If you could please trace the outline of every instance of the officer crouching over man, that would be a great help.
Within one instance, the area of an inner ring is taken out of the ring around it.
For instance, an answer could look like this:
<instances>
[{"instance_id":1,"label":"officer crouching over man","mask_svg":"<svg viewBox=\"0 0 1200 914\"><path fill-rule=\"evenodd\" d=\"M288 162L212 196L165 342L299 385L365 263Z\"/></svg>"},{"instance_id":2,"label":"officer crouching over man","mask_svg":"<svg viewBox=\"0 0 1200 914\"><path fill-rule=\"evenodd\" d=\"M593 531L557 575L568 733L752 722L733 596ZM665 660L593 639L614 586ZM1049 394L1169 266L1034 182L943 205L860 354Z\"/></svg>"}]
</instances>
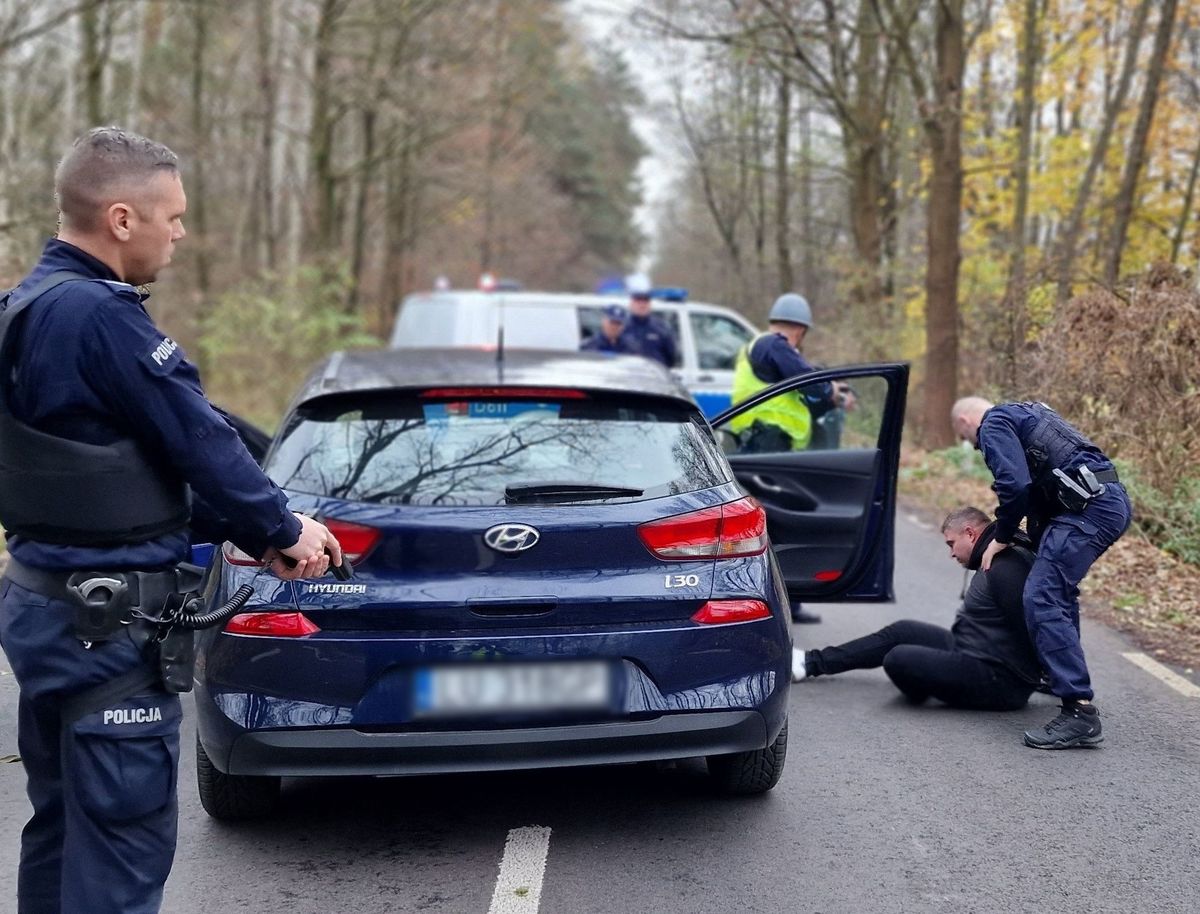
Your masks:
<instances>
[{"instance_id":1,"label":"officer crouching over man","mask_svg":"<svg viewBox=\"0 0 1200 914\"><path fill-rule=\"evenodd\" d=\"M20 687L18 737L34 814L23 831L18 884L18 914L151 914L158 911L176 844L180 701L161 681L154 618L189 585L180 565L189 555L189 535L202 542L232 541L286 580L319 576L342 562L340 545L323 524L289 511L284 494L263 474L234 430L206 400L196 371L177 344L153 325L137 287L154 281L182 237L186 199L175 156L166 146L115 128L96 128L75 142L58 167L55 184L61 226L32 271L5 300L0 319L0 520L6 530L11 561L0 587L0 641ZM167 681L175 692L191 687L188 675Z\"/></svg>"},{"instance_id":2,"label":"officer crouching over man","mask_svg":"<svg viewBox=\"0 0 1200 914\"><path fill-rule=\"evenodd\" d=\"M1038 749L1061 749L1098 745L1103 739L1099 712L1092 703L1093 691L1080 639L1078 586L1094 562L1128 529L1131 519L1131 504L1112 464L1099 448L1044 403L994 403L978 397L967 397L952 406L951 421L956 435L978 448L993 476L998 505L994 537L979 559L985 573L998 555L1012 548L1022 517L1037 551L1023 591L1026 622L1051 692L1062 701L1061 713L1042 728L1024 732L1025 745Z\"/></svg>"}]
</instances>

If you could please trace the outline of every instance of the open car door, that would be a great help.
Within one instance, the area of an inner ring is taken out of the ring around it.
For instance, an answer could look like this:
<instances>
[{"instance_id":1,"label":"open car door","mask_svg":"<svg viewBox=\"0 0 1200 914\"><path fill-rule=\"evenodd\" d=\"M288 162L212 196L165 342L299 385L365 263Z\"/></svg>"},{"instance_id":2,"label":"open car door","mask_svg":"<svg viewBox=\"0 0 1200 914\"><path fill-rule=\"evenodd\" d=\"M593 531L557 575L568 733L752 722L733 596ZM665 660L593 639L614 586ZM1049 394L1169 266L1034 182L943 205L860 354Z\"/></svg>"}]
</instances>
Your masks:
<instances>
[{"instance_id":1,"label":"open car door","mask_svg":"<svg viewBox=\"0 0 1200 914\"><path fill-rule=\"evenodd\" d=\"M909 371L908 364L890 363L824 369L783 381L716 416L711 422L739 483L764 506L768 520L768 532L791 598L809 601L893 601L894 534L898 467ZM810 410L812 440L796 441L759 417L771 414L764 404L783 409ZM830 384L846 384L850 390L846 408L830 407Z\"/></svg>"}]
</instances>

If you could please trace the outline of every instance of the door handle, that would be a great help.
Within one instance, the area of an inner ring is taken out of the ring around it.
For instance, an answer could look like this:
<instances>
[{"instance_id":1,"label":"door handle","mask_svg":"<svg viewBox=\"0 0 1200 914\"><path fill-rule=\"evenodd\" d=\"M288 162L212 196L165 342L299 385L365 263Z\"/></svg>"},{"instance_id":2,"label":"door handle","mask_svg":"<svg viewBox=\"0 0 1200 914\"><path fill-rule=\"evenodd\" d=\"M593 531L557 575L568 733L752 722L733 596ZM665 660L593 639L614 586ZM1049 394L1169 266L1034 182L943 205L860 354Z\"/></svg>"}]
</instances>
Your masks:
<instances>
[{"instance_id":1,"label":"door handle","mask_svg":"<svg viewBox=\"0 0 1200 914\"><path fill-rule=\"evenodd\" d=\"M783 487L775 483L770 478L757 474L753 474L751 480L755 486L764 491L774 494L781 494L785 491Z\"/></svg>"},{"instance_id":2,"label":"door handle","mask_svg":"<svg viewBox=\"0 0 1200 914\"><path fill-rule=\"evenodd\" d=\"M708 373L698 375L696 380L699 382L710 383L714 381L715 379L713 375Z\"/></svg>"}]
</instances>

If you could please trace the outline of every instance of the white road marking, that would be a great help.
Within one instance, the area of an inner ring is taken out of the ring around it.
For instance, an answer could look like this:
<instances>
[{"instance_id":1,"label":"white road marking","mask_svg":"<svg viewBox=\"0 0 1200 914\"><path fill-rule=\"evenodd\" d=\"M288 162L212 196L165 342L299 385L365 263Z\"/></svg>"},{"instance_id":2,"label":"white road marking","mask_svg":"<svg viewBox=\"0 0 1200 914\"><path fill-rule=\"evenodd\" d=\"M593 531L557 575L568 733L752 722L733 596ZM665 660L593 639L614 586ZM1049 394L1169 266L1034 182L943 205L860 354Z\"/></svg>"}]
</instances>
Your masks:
<instances>
[{"instance_id":1,"label":"white road marking","mask_svg":"<svg viewBox=\"0 0 1200 914\"><path fill-rule=\"evenodd\" d=\"M1200 687L1176 673L1144 653L1135 652L1121 654L1128 660L1143 669L1169 686L1187 697L1200 698Z\"/></svg>"},{"instance_id":2,"label":"white road marking","mask_svg":"<svg viewBox=\"0 0 1200 914\"><path fill-rule=\"evenodd\" d=\"M530 826L509 830L498 878L488 914L536 914L539 908L541 890L548 852L551 831L549 827Z\"/></svg>"}]
</instances>

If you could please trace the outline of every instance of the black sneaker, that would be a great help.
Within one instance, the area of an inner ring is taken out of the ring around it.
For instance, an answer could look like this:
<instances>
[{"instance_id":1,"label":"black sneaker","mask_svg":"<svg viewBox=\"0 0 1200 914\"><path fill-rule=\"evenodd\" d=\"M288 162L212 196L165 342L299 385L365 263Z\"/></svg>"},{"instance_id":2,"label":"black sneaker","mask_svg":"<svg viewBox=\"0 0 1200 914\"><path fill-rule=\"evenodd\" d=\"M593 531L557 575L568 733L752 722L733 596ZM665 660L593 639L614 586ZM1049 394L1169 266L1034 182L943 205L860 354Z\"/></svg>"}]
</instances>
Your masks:
<instances>
[{"instance_id":1,"label":"black sneaker","mask_svg":"<svg viewBox=\"0 0 1200 914\"><path fill-rule=\"evenodd\" d=\"M1074 703L1064 703L1060 714L1046 725L1038 730L1024 732L1024 742L1027 747L1052 750L1096 746L1103 741L1099 711L1090 705L1085 706Z\"/></svg>"},{"instance_id":2,"label":"black sneaker","mask_svg":"<svg viewBox=\"0 0 1200 914\"><path fill-rule=\"evenodd\" d=\"M821 616L817 614L808 612L804 610L801 602L798 601L791 604L791 618L794 623L801 624L815 624L821 622Z\"/></svg>"}]
</instances>

